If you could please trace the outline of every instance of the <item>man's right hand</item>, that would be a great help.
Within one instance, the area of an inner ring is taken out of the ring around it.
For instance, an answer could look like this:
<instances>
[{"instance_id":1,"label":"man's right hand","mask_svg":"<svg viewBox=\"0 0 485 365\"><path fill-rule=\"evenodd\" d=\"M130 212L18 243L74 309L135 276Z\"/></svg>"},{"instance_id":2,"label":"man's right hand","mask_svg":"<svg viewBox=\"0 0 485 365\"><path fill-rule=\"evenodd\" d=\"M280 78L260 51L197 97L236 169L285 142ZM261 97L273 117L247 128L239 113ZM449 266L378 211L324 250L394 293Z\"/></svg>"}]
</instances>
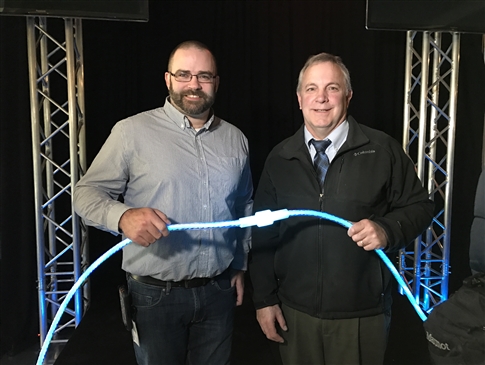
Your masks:
<instances>
[{"instance_id":1,"label":"man's right hand","mask_svg":"<svg viewBox=\"0 0 485 365\"><path fill-rule=\"evenodd\" d=\"M256 313L257 319L263 332L269 340L276 341L274 342L284 343L284 340L277 332L275 323L278 322L279 326L283 331L287 331L286 321L285 320L282 312L279 305L277 304L272 306L262 308L257 310Z\"/></svg>"},{"instance_id":2,"label":"man's right hand","mask_svg":"<svg viewBox=\"0 0 485 365\"><path fill-rule=\"evenodd\" d=\"M165 214L157 209L147 208L133 208L126 211L121 217L119 223L119 227L127 238L140 245L147 247L163 236L166 237L169 233L167 225L171 223Z\"/></svg>"}]
</instances>

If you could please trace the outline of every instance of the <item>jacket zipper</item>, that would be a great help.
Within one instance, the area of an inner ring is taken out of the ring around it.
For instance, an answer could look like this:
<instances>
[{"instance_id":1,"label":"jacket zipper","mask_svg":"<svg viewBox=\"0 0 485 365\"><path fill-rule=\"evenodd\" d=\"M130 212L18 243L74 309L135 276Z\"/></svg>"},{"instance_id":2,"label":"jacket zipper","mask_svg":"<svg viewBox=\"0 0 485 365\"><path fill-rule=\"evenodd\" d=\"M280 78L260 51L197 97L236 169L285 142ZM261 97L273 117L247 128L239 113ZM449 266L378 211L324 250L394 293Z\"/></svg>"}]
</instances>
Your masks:
<instances>
[{"instance_id":1,"label":"jacket zipper","mask_svg":"<svg viewBox=\"0 0 485 365\"><path fill-rule=\"evenodd\" d=\"M320 218L318 226L318 243L317 252L318 262L317 279L316 304L316 310L317 316L321 316L323 312L323 302L322 298L323 286L323 263L324 265L323 257L324 253L323 234L323 224ZM322 213L324 209L325 187L322 185L319 197L319 208ZM330 163L327 172L327 176L328 178L331 161ZM323 184L325 186L325 180Z\"/></svg>"},{"instance_id":2,"label":"jacket zipper","mask_svg":"<svg viewBox=\"0 0 485 365\"><path fill-rule=\"evenodd\" d=\"M323 227L322 220L319 220L318 229L317 254L318 259L317 282L317 290L316 295L317 295L315 303L316 303L316 312L318 316L322 315L323 302L322 301L323 279L323 260L322 258L324 253L323 236ZM320 211L324 211L324 201L323 203L324 196L323 187L319 197L319 203Z\"/></svg>"},{"instance_id":3,"label":"jacket zipper","mask_svg":"<svg viewBox=\"0 0 485 365\"><path fill-rule=\"evenodd\" d=\"M317 296L316 300L317 306L316 311L318 316L321 316L323 312L322 290L323 286L323 262L322 258L324 253L323 234L323 225L321 219L318 228L318 235L319 233L318 242L318 267L317 276L318 274L317 283ZM320 211L324 213L324 202L325 192L323 186L319 195L319 203ZM340 175L343 167L344 159L343 156L340 160L340 165L338 174L337 187L337 193L339 192L340 180ZM327 171L327 177L329 172Z\"/></svg>"}]
</instances>

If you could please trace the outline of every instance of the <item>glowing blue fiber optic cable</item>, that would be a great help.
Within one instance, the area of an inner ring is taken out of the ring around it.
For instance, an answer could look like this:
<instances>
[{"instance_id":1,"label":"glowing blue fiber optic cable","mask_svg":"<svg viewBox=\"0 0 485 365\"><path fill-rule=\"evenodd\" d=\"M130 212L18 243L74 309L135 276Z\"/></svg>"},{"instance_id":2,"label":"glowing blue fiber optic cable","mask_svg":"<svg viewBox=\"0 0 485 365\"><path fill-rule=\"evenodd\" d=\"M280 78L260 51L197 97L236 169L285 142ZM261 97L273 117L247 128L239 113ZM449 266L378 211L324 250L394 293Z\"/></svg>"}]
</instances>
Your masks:
<instances>
[{"instance_id":1,"label":"glowing blue fiber optic cable","mask_svg":"<svg viewBox=\"0 0 485 365\"><path fill-rule=\"evenodd\" d=\"M382 250L383 249L376 249L375 251L378 255L384 262L395 278L401 287L411 304L423 322L428 318L419 305L418 301L414 298L406 283L401 276L393 264L390 260Z\"/></svg>"},{"instance_id":2,"label":"glowing blue fiber optic cable","mask_svg":"<svg viewBox=\"0 0 485 365\"><path fill-rule=\"evenodd\" d=\"M42 365L47 352L48 347L52 339L55 330L68 304L72 298L75 293L84 282L87 278L98 266L115 253L121 249L125 246L132 242L130 239L126 239L111 248L101 256L92 264L86 269L73 286L69 291L65 298L59 307L50 327L43 344L37 360L36 365Z\"/></svg>"},{"instance_id":3,"label":"glowing blue fiber optic cable","mask_svg":"<svg viewBox=\"0 0 485 365\"><path fill-rule=\"evenodd\" d=\"M351 222L324 212L309 210L283 210L273 211L268 210L257 212L252 216L244 217L237 220L221 222L178 224L173 224L166 227L170 231L175 231L195 229L202 229L223 228L238 227L243 228L256 225L260 227L273 224L276 220L280 220L288 218L292 216L312 216L332 221L348 228L352 226ZM115 253L132 242L130 239L125 239L110 249L102 255L92 264L83 273L72 287L59 307L41 348L36 365L42 365L55 330L68 304L76 292L88 277L98 266ZM376 249L375 252L384 262L396 279L421 319L425 321L427 317L419 306L409 289L406 283L399 274L393 264L381 249Z\"/></svg>"}]
</instances>

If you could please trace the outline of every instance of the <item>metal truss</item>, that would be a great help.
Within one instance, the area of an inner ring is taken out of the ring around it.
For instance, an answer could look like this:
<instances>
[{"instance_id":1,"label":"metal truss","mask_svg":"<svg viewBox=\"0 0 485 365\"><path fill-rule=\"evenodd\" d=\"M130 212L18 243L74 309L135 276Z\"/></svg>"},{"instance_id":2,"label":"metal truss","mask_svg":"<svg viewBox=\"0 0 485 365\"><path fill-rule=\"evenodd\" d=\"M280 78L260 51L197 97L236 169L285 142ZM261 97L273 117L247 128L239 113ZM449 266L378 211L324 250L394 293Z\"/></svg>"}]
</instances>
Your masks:
<instances>
[{"instance_id":1,"label":"metal truss","mask_svg":"<svg viewBox=\"0 0 485 365\"><path fill-rule=\"evenodd\" d=\"M82 45L82 25L80 19L52 19L52 33L47 31L47 21L45 17L27 17L27 38L32 137L38 276L38 289L40 332L40 343L43 344L51 323L61 303L88 264L88 252L87 231L74 211L72 205L72 188L86 167L85 150L83 50ZM88 284L84 284L77 292L67 308L55 333L52 343L61 343L67 341L69 329L78 325L90 300Z\"/></svg>"},{"instance_id":2,"label":"metal truss","mask_svg":"<svg viewBox=\"0 0 485 365\"><path fill-rule=\"evenodd\" d=\"M423 235L415 240L413 250L401 250L399 256L399 268L401 274L407 282L416 299L425 311L429 312L437 305L446 300L448 296L451 209L453 182L453 172L458 81L460 41L460 33L436 32L437 33L407 31L405 83L405 97L403 147L415 163L417 173L423 184L428 189L430 198L434 200L437 208L431 225ZM421 52L417 50L420 44Z\"/></svg>"}]
</instances>

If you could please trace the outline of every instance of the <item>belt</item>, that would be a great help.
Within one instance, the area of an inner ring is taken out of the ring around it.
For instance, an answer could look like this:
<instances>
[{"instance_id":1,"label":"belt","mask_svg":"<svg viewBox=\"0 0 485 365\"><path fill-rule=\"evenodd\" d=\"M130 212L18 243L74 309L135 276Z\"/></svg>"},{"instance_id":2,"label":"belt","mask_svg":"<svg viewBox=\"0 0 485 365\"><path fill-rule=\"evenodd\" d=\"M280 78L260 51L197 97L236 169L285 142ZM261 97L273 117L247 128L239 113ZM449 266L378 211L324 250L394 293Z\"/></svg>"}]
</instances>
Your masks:
<instances>
[{"instance_id":1,"label":"belt","mask_svg":"<svg viewBox=\"0 0 485 365\"><path fill-rule=\"evenodd\" d=\"M213 278L195 278L187 280L177 281L164 281L154 278L150 276L142 276L130 274L131 277L135 280L142 283L156 286L165 287L174 287L193 288L197 287L204 286L210 282Z\"/></svg>"}]
</instances>

